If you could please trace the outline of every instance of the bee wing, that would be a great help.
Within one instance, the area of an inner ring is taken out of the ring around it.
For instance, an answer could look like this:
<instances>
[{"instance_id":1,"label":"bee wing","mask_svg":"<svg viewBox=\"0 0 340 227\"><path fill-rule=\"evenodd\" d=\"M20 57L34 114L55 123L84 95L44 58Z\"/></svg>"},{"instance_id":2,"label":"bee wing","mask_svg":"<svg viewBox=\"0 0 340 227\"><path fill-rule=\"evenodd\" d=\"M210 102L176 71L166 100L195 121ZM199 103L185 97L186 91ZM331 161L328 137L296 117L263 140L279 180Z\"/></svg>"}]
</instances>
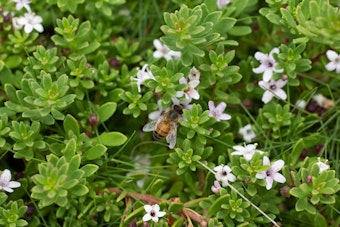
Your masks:
<instances>
[{"instance_id":1,"label":"bee wing","mask_svg":"<svg viewBox=\"0 0 340 227\"><path fill-rule=\"evenodd\" d=\"M171 123L171 131L170 129L168 136L167 134L166 140L169 144L169 148L172 149L173 149L176 143L177 135L177 123L173 123L172 125Z\"/></svg>"},{"instance_id":2,"label":"bee wing","mask_svg":"<svg viewBox=\"0 0 340 227\"><path fill-rule=\"evenodd\" d=\"M154 131L156 128L158 120L153 120L149 122L143 127L143 131L146 132Z\"/></svg>"}]
</instances>

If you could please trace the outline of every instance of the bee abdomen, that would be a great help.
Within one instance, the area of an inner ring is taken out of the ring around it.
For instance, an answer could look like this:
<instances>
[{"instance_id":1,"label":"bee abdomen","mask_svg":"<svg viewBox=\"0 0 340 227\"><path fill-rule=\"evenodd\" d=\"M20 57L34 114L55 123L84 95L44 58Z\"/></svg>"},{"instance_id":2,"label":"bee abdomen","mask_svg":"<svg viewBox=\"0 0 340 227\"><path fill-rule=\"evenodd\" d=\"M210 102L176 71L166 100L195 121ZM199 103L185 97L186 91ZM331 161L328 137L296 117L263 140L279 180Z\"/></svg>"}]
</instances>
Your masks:
<instances>
[{"instance_id":1,"label":"bee abdomen","mask_svg":"<svg viewBox=\"0 0 340 227\"><path fill-rule=\"evenodd\" d=\"M157 125L156 129L153 134L154 139L158 140L162 139L167 136L170 130L171 129L169 124L162 122L158 125Z\"/></svg>"}]
</instances>

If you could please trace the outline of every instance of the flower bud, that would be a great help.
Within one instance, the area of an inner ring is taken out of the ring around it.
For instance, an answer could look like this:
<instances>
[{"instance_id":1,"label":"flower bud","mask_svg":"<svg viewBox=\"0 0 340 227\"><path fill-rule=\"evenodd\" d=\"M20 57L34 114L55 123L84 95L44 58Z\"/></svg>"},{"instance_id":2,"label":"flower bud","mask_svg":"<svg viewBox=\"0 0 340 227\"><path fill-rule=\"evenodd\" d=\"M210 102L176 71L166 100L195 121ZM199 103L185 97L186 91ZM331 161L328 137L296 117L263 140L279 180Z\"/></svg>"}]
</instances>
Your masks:
<instances>
[{"instance_id":1,"label":"flower bud","mask_svg":"<svg viewBox=\"0 0 340 227\"><path fill-rule=\"evenodd\" d=\"M310 175L308 175L305 180L306 180L307 185L308 184L312 182L312 176Z\"/></svg>"},{"instance_id":2,"label":"flower bud","mask_svg":"<svg viewBox=\"0 0 340 227\"><path fill-rule=\"evenodd\" d=\"M288 186L284 186L280 188L280 193L282 197L289 198L290 196L290 187Z\"/></svg>"},{"instance_id":3,"label":"flower bud","mask_svg":"<svg viewBox=\"0 0 340 227\"><path fill-rule=\"evenodd\" d=\"M94 114L91 114L88 119L88 122L92 128L95 128L97 125L99 121L99 119L98 115Z\"/></svg>"}]
</instances>

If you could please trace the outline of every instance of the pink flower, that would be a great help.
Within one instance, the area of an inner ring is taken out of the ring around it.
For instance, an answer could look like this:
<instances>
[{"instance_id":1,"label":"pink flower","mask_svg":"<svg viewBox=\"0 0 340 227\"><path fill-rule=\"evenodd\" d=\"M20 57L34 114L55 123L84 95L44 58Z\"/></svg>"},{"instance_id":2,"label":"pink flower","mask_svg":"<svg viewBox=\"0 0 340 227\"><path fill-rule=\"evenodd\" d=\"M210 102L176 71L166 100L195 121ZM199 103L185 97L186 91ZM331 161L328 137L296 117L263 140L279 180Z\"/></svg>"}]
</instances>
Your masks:
<instances>
[{"instance_id":1,"label":"pink flower","mask_svg":"<svg viewBox=\"0 0 340 227\"><path fill-rule=\"evenodd\" d=\"M209 109L210 110L209 117L215 117L217 121L226 120L230 120L231 118L232 117L228 114L225 114L223 113L227 105L227 104L223 102L219 103L215 108L215 106L213 101L209 101L208 103Z\"/></svg>"},{"instance_id":2,"label":"pink flower","mask_svg":"<svg viewBox=\"0 0 340 227\"><path fill-rule=\"evenodd\" d=\"M258 83L261 88L265 90L265 91L262 97L262 101L265 103L267 103L271 101L274 96L284 100L287 98L287 95L285 91L281 89L282 87L286 85L287 81L288 80L284 80L280 79L277 81L271 79L269 82L261 81Z\"/></svg>"},{"instance_id":3,"label":"pink flower","mask_svg":"<svg viewBox=\"0 0 340 227\"><path fill-rule=\"evenodd\" d=\"M182 97L184 94L187 101L188 99L189 103L192 99L199 99L200 96L198 92L195 88L197 87L200 82L198 79L195 79L189 81L189 83L185 77L182 77L179 81L180 84L185 84L189 87L186 90L182 91L178 91L176 95L178 97Z\"/></svg>"},{"instance_id":4,"label":"pink flower","mask_svg":"<svg viewBox=\"0 0 340 227\"><path fill-rule=\"evenodd\" d=\"M271 189L274 181L281 183L284 183L286 180L284 176L277 171L279 171L283 168L284 164L284 161L282 160L278 160L272 163L270 163L269 157L265 156L263 158L263 165L265 166L267 166L271 167L267 170L260 173L257 173L256 176L257 179L265 179L266 181L266 188L267 190Z\"/></svg>"},{"instance_id":5,"label":"pink flower","mask_svg":"<svg viewBox=\"0 0 340 227\"><path fill-rule=\"evenodd\" d=\"M276 69L277 62L275 60L273 56L274 52L275 54L279 54L279 50L278 48L274 48L269 54L265 54L261 52L256 52L255 55L255 59L259 61L261 63L259 67L253 69L253 72L257 74L259 74L263 73L263 81L268 82L272 79L272 76L273 72L280 73L284 72L283 71L283 69Z\"/></svg>"}]
</instances>

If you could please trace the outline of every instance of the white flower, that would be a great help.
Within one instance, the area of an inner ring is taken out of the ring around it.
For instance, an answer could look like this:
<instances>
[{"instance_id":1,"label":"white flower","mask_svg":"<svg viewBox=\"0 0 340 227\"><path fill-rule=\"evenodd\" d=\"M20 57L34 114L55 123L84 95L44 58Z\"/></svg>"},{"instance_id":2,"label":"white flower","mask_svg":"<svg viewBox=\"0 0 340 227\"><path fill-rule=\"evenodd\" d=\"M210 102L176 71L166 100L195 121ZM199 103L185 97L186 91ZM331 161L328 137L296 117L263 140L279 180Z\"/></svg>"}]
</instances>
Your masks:
<instances>
[{"instance_id":1,"label":"white flower","mask_svg":"<svg viewBox=\"0 0 340 227\"><path fill-rule=\"evenodd\" d=\"M163 57L168 61L173 58L175 60L179 59L181 56L181 52L175 51L170 50L167 46L162 44L158 39L155 39L153 42L154 45L156 49L153 54L154 58L159 58Z\"/></svg>"},{"instance_id":2,"label":"white flower","mask_svg":"<svg viewBox=\"0 0 340 227\"><path fill-rule=\"evenodd\" d=\"M148 68L148 66L149 65L145 64L140 71L139 69L137 73L137 78L131 78L136 81L137 81L138 91L139 92L141 92L141 85L143 85L145 80L150 79L154 79L155 81L155 79L151 72Z\"/></svg>"},{"instance_id":3,"label":"white flower","mask_svg":"<svg viewBox=\"0 0 340 227\"><path fill-rule=\"evenodd\" d=\"M256 151L257 152L261 154L264 152L256 149L257 145L256 143L254 144L250 144L242 146L236 145L238 146L233 146L233 148L235 151L230 154L233 155L243 155L244 158L249 162L252 158Z\"/></svg>"},{"instance_id":4,"label":"white flower","mask_svg":"<svg viewBox=\"0 0 340 227\"><path fill-rule=\"evenodd\" d=\"M228 5L230 2L230 0L217 0L217 8L220 9L225 5Z\"/></svg>"},{"instance_id":5,"label":"white flower","mask_svg":"<svg viewBox=\"0 0 340 227\"><path fill-rule=\"evenodd\" d=\"M176 97L183 97L181 96L185 95L187 101L188 99L189 103L192 99L199 99L200 95L199 94L195 88L197 87L200 82L200 81L196 79L190 80L189 83L185 77L182 77L179 81L180 84L185 84L189 87L186 90L182 91L177 91Z\"/></svg>"},{"instance_id":6,"label":"white flower","mask_svg":"<svg viewBox=\"0 0 340 227\"><path fill-rule=\"evenodd\" d=\"M243 139L247 142L249 142L256 137L256 135L253 129L251 124L248 124L243 127L239 128L239 132L243 137Z\"/></svg>"},{"instance_id":7,"label":"white flower","mask_svg":"<svg viewBox=\"0 0 340 227\"><path fill-rule=\"evenodd\" d=\"M328 71L334 71L335 69L336 73L340 73L340 55L338 55L335 51L331 50L328 50L326 53L327 58L331 61L325 66Z\"/></svg>"},{"instance_id":8,"label":"white flower","mask_svg":"<svg viewBox=\"0 0 340 227\"><path fill-rule=\"evenodd\" d=\"M218 181L214 181L214 183L211 187L211 190L216 194L218 194L222 187L221 186Z\"/></svg>"},{"instance_id":9,"label":"white flower","mask_svg":"<svg viewBox=\"0 0 340 227\"><path fill-rule=\"evenodd\" d=\"M223 187L227 186L229 181L234 182L236 179L235 175L230 172L232 171L231 168L227 165L219 165L214 168L215 174L215 176L216 180L221 181Z\"/></svg>"},{"instance_id":10,"label":"white flower","mask_svg":"<svg viewBox=\"0 0 340 227\"><path fill-rule=\"evenodd\" d=\"M15 181L11 181L11 172L7 169L6 169L1 173L0 178L0 192L1 190L5 191L10 192L10 193L14 191L12 188L17 188L21 186L20 182Z\"/></svg>"},{"instance_id":11,"label":"white flower","mask_svg":"<svg viewBox=\"0 0 340 227\"><path fill-rule=\"evenodd\" d=\"M159 219L159 217L163 217L166 213L167 212L160 211L160 208L158 204L153 204L155 205L144 205L144 208L147 213L143 216L143 221L145 222L151 220L152 220L157 223Z\"/></svg>"},{"instance_id":12,"label":"white flower","mask_svg":"<svg viewBox=\"0 0 340 227\"><path fill-rule=\"evenodd\" d=\"M261 88L265 90L265 91L262 97L262 101L265 103L267 103L272 100L272 99L274 96L284 100L287 98L287 95L285 91L281 89L282 87L286 85L287 81L288 80L284 80L280 79L278 81L272 80L268 81L270 82L260 81L258 83Z\"/></svg>"},{"instance_id":13,"label":"white flower","mask_svg":"<svg viewBox=\"0 0 340 227\"><path fill-rule=\"evenodd\" d=\"M33 30L34 29L39 32L43 32L43 26L41 25L42 21L42 19L41 17L36 15L33 13L25 13L23 17L19 17L17 21L17 23L23 26L24 26L24 31L27 33L31 33Z\"/></svg>"},{"instance_id":14,"label":"white flower","mask_svg":"<svg viewBox=\"0 0 340 227\"><path fill-rule=\"evenodd\" d=\"M329 169L331 167L327 164L325 163L329 160L327 160L324 162L323 163L320 159L320 157L318 157L318 162L316 163L319 167L319 174Z\"/></svg>"},{"instance_id":15,"label":"white flower","mask_svg":"<svg viewBox=\"0 0 340 227\"><path fill-rule=\"evenodd\" d=\"M29 5L32 2L29 0L14 0L12 1L16 3L16 10L18 10L18 11L22 9L23 8L24 8L29 12L31 12L31 9Z\"/></svg>"},{"instance_id":16,"label":"white flower","mask_svg":"<svg viewBox=\"0 0 340 227\"><path fill-rule=\"evenodd\" d=\"M217 121L224 120L230 120L231 118L232 117L228 114L225 114L223 113L227 105L227 104L223 102L219 103L215 108L215 106L214 102L210 100L208 103L209 111L209 117L215 117Z\"/></svg>"},{"instance_id":17,"label":"white flower","mask_svg":"<svg viewBox=\"0 0 340 227\"><path fill-rule=\"evenodd\" d=\"M253 72L257 74L259 74L263 73L263 81L268 82L272 77L273 72L280 73L284 72L283 71L283 69L277 69L275 68L278 63L275 60L273 56L274 52L275 54L279 54L279 49L277 48L272 49L269 54L265 54L261 52L256 52L255 55L255 59L259 61L261 63L259 67L253 69Z\"/></svg>"},{"instance_id":18,"label":"white flower","mask_svg":"<svg viewBox=\"0 0 340 227\"><path fill-rule=\"evenodd\" d=\"M284 176L277 171L279 171L283 168L284 164L284 161L282 160L278 160L272 163L270 163L269 157L265 156L263 158L263 165L265 166L269 166L271 167L267 170L260 173L257 173L256 176L257 179L265 179L266 181L266 189L268 190L272 188L273 182L274 181L281 183L284 183L286 180Z\"/></svg>"}]
</instances>

